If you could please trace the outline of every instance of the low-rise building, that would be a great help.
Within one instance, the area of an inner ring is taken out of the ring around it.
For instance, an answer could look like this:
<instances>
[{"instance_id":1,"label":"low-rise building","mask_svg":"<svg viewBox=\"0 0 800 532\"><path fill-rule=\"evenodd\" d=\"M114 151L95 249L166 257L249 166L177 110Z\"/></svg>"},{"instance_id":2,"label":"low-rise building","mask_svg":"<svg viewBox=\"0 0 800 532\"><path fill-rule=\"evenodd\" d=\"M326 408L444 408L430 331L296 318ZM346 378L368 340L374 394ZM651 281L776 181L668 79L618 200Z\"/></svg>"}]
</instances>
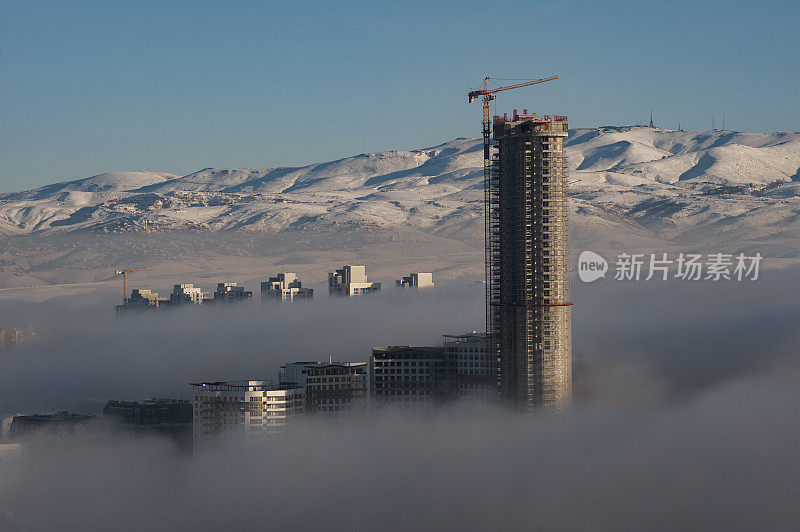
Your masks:
<instances>
[{"instance_id":1,"label":"low-rise building","mask_svg":"<svg viewBox=\"0 0 800 532\"><path fill-rule=\"evenodd\" d=\"M446 381L447 373L445 368L444 351L442 347L389 346L372 348L371 366L372 396L376 404L408 405L429 406L445 401L450 397L450 389Z\"/></svg>"},{"instance_id":2,"label":"low-rise building","mask_svg":"<svg viewBox=\"0 0 800 532\"><path fill-rule=\"evenodd\" d=\"M295 273L285 272L277 274L275 277L270 277L267 282L261 282L261 292L262 300L271 301L292 302L297 299L313 299L313 289L307 288L303 288L301 282Z\"/></svg>"},{"instance_id":3,"label":"low-rise building","mask_svg":"<svg viewBox=\"0 0 800 532\"><path fill-rule=\"evenodd\" d=\"M306 409L304 388L294 384L273 384L262 380L226 381L190 383L194 389L193 428L193 438L195 450L227 442L245 442L260 439L286 430L287 425L304 414Z\"/></svg>"},{"instance_id":4,"label":"low-rise building","mask_svg":"<svg viewBox=\"0 0 800 532\"><path fill-rule=\"evenodd\" d=\"M169 302L170 306L179 306L185 304L203 304L203 302L209 298L208 293L203 293L201 288L196 287L192 284L175 284L170 297Z\"/></svg>"},{"instance_id":5,"label":"low-rise building","mask_svg":"<svg viewBox=\"0 0 800 532\"><path fill-rule=\"evenodd\" d=\"M213 303L234 303L252 299L253 291L246 291L243 286L239 286L234 281L229 283L218 283L217 288L213 295Z\"/></svg>"},{"instance_id":6,"label":"low-rise building","mask_svg":"<svg viewBox=\"0 0 800 532\"><path fill-rule=\"evenodd\" d=\"M333 272L329 272L329 294L333 296L353 296L364 295L373 292L377 292L381 290L381 284L368 282L365 266L361 265L347 265Z\"/></svg>"},{"instance_id":7,"label":"low-rise building","mask_svg":"<svg viewBox=\"0 0 800 532\"><path fill-rule=\"evenodd\" d=\"M402 279L396 281L396 286L404 288L411 288L421 290L434 288L432 273L418 273L414 272L408 276L402 277Z\"/></svg>"}]
</instances>

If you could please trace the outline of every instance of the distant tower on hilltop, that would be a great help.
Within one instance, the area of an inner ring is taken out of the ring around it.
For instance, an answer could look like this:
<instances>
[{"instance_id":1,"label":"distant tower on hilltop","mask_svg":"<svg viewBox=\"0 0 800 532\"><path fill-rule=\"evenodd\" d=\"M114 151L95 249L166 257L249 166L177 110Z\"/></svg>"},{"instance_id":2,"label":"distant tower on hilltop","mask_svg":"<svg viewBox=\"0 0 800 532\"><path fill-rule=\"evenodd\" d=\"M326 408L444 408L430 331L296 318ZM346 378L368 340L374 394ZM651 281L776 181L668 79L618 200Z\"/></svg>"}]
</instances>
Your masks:
<instances>
[{"instance_id":1,"label":"distant tower on hilltop","mask_svg":"<svg viewBox=\"0 0 800 532\"><path fill-rule=\"evenodd\" d=\"M650 128L654 128L655 127L653 121L653 111L651 106L650 113L650 119L649 126Z\"/></svg>"}]
</instances>

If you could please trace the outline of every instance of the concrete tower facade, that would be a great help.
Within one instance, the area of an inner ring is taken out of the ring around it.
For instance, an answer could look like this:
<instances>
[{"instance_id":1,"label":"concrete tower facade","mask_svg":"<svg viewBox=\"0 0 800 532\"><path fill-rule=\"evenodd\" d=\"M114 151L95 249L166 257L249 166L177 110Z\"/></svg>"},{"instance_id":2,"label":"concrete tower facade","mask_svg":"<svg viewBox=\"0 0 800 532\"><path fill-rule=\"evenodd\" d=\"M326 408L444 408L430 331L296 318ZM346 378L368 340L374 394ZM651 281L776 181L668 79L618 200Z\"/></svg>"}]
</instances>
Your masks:
<instances>
[{"instance_id":1,"label":"concrete tower facade","mask_svg":"<svg viewBox=\"0 0 800 532\"><path fill-rule=\"evenodd\" d=\"M571 306L569 301L567 227L566 162L564 145L568 132L567 117L527 114L519 115L515 112L512 118L494 117L493 134L496 149L492 165L495 202L489 238L493 246L490 256L494 298L489 301L492 329L498 363L498 384L501 397L520 409L560 410L571 404L572 378Z\"/></svg>"}]
</instances>

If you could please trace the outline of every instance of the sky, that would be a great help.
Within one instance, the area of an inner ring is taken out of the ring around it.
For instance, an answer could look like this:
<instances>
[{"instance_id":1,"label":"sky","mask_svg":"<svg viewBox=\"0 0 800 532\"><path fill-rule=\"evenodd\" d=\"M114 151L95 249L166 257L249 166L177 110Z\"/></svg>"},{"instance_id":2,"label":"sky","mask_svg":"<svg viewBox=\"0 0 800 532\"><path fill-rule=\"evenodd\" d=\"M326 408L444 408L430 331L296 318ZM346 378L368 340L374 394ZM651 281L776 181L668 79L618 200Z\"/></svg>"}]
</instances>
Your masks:
<instances>
[{"instance_id":1,"label":"sky","mask_svg":"<svg viewBox=\"0 0 800 532\"><path fill-rule=\"evenodd\" d=\"M21 190L110 171L147 170L184 174L206 167L272 167L325 161L367 152L430 147L457 137L479 137L480 103L467 104L466 93L487 75L502 80L560 75L557 81L500 95L496 112L510 112L515 108L569 115L571 127L647 123L651 106L657 126L695 130L711 129L713 115L718 127L744 131L796 131L800 118L796 95L800 80L796 26L800 9L798 2L584 2L564 0L556 2L351 2L27 1L1 0L0 5L0 192Z\"/></svg>"}]
</instances>

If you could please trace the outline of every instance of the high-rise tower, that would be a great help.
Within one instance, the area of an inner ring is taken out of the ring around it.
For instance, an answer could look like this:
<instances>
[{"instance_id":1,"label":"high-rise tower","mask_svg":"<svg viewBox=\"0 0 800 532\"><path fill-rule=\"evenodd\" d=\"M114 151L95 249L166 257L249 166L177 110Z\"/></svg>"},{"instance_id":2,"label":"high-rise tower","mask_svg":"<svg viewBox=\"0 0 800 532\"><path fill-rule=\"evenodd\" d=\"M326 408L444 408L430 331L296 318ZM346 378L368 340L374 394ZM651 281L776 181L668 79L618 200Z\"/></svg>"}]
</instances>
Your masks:
<instances>
[{"instance_id":1,"label":"high-rise tower","mask_svg":"<svg viewBox=\"0 0 800 532\"><path fill-rule=\"evenodd\" d=\"M566 117L529 114L518 115L515 110L513 118L495 117L493 123L494 151L488 188L487 215L487 265L490 298L487 303L493 341L498 360L498 384L501 397L520 409L559 410L571 404L572 373L571 368L571 311L568 288L567 205L566 186L567 173L564 145L568 129Z\"/></svg>"}]
</instances>

